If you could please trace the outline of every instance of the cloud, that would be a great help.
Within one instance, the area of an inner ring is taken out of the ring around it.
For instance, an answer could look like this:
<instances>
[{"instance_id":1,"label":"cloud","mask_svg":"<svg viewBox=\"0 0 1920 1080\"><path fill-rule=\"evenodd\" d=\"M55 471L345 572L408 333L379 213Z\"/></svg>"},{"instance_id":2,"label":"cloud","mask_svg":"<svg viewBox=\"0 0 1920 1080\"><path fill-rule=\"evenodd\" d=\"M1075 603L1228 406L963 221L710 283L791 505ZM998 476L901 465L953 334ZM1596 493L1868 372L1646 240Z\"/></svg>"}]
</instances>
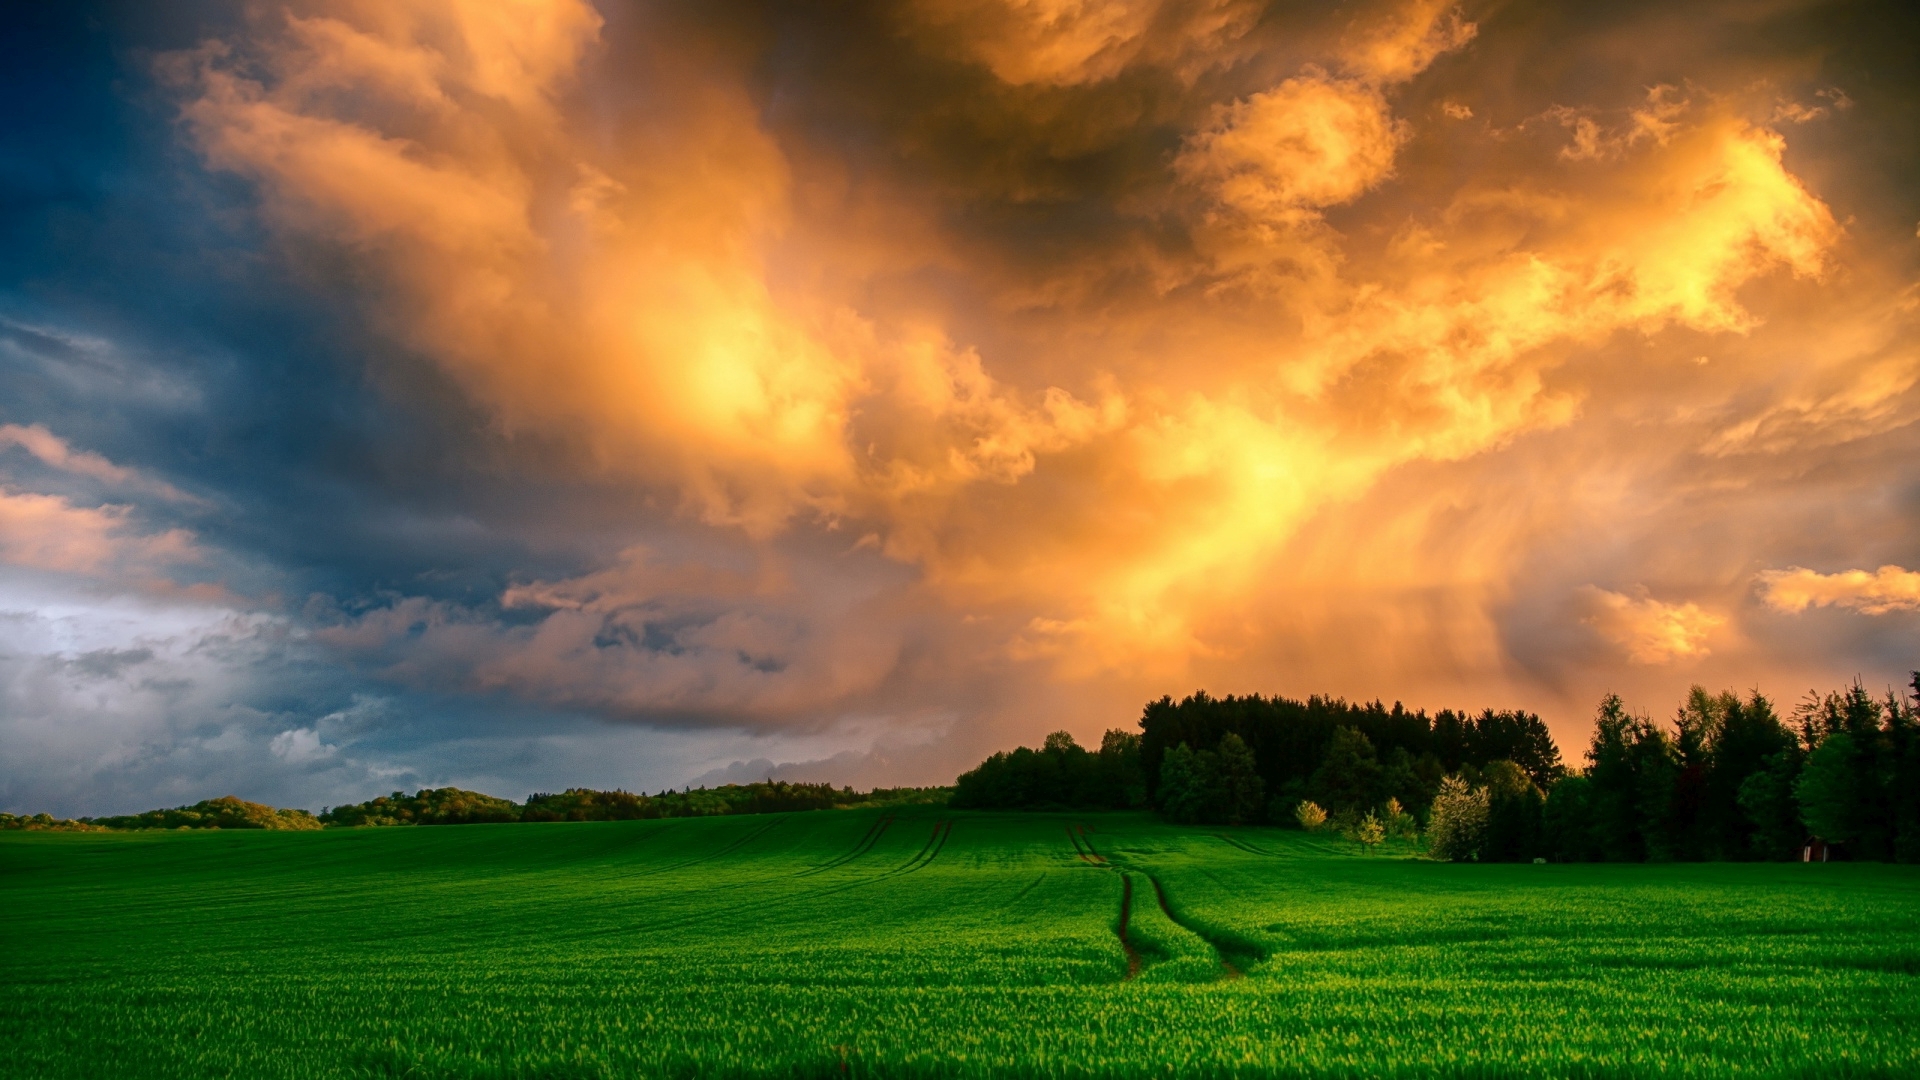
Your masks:
<instances>
[{"instance_id":1,"label":"cloud","mask_svg":"<svg viewBox=\"0 0 1920 1080\"><path fill-rule=\"evenodd\" d=\"M43 425L0 424L0 448L16 445L50 467L94 479L115 487L148 492L172 501L191 502L192 498L168 483L142 475L138 471L116 465L100 455L86 451L74 451L66 441L54 435Z\"/></svg>"},{"instance_id":2,"label":"cloud","mask_svg":"<svg viewBox=\"0 0 1920 1080\"><path fill-rule=\"evenodd\" d=\"M1206 187L1223 206L1256 222L1282 228L1318 220L1319 209L1351 202L1390 176L1395 154L1410 132L1394 118L1381 92L1365 83L1337 80L1315 73L1287 80L1275 88L1219 109L1211 125L1194 136L1174 166L1187 181Z\"/></svg>"},{"instance_id":3,"label":"cloud","mask_svg":"<svg viewBox=\"0 0 1920 1080\"><path fill-rule=\"evenodd\" d=\"M0 488L0 563L19 567L82 574L101 574L163 586L167 571L203 557L191 533L178 529L141 533L130 519L127 506L83 507L57 496Z\"/></svg>"},{"instance_id":4,"label":"cloud","mask_svg":"<svg viewBox=\"0 0 1920 1080\"><path fill-rule=\"evenodd\" d=\"M1695 603L1670 604L1649 597L1642 588L1633 596L1588 585L1582 592L1592 611L1583 620L1603 638L1622 649L1630 663L1648 665L1661 665L1697 660L1709 655L1708 638L1728 621L1724 616L1704 610Z\"/></svg>"},{"instance_id":5,"label":"cloud","mask_svg":"<svg viewBox=\"0 0 1920 1080\"><path fill-rule=\"evenodd\" d=\"M724 722L753 727L796 721L811 714L822 724L885 684L911 643L912 621L871 596L871 586L855 579L792 581L775 566L732 571L668 559L643 549L629 549L614 568L574 578L518 584L505 592L501 604L518 616L507 624L488 612L412 596L355 615L341 615L314 636L394 680L422 687L456 687L473 692L507 691L528 700L624 719Z\"/></svg>"},{"instance_id":6,"label":"cloud","mask_svg":"<svg viewBox=\"0 0 1920 1080\"><path fill-rule=\"evenodd\" d=\"M1205 1L937 0L871 7L302 0L207 21L184 12L158 71L179 144L114 166L173 178L165 209L110 193L98 214L43 205L9 221L73 223L16 279L48 283L32 300L0 296L8 485L0 496L0 559L87 596L161 597L180 580L227 587L204 606L280 620L326 692L290 702L235 674L196 707L236 719L225 737L179 722L145 744L152 760L220 753L318 798L390 775L565 784L626 754L675 783L735 760L909 769L880 736L910 730L929 774L1060 725L1084 735L1130 720L1140 700L1193 689L1401 696L1412 705L1518 704L1582 722L1603 687L1657 694L1674 679L1849 678L1900 651L1884 621L1777 620L1744 603L1756 566L1869 566L1912 534L1915 373L1910 202L1900 188L1904 75L1843 58L1887 47L1798 5L1617 11L1384 0L1311 8ZM46 678L173 679L168 647L124 639L34 651ZM161 475L210 499L187 504L145 484ZM1586 582L1647 582L1672 604Z\"/></svg>"},{"instance_id":7,"label":"cloud","mask_svg":"<svg viewBox=\"0 0 1920 1080\"><path fill-rule=\"evenodd\" d=\"M916 0L908 5L908 31L989 69L1002 82L1017 86L1071 87L1111 79L1136 65L1172 68L1189 76L1219 60L1219 54L1250 30L1261 13L1261 5L1250 0L959 0Z\"/></svg>"},{"instance_id":8,"label":"cloud","mask_svg":"<svg viewBox=\"0 0 1920 1080\"><path fill-rule=\"evenodd\" d=\"M1920 573L1894 565L1884 565L1876 571L1854 570L1825 574L1798 567L1763 572L1759 578L1765 601L1769 607L1781 612L1801 613L1811 606L1834 606L1850 608L1865 614L1880 615L1903 611L1920 610Z\"/></svg>"},{"instance_id":9,"label":"cloud","mask_svg":"<svg viewBox=\"0 0 1920 1080\"><path fill-rule=\"evenodd\" d=\"M1548 106L1489 146L1489 166L1446 188L1402 170L1417 129L1401 99L1435 60L1481 40L1482 29L1449 5L1425 2L1375 7L1277 79L1274 59L1246 71L1260 86L1234 94L1220 74L1164 90L1183 102L1139 135L1178 133L1179 149L1126 179L1138 193L1109 207L1116 229L1184 228L1191 246L1155 257L1153 289L1113 297L1055 292L1025 337L933 301L900 302L892 267L946 266L988 305L1031 303L1034 284L1009 280L1006 260L942 228L975 191L897 186L877 161L869 197L928 246L915 260L851 209L844 162L757 107L744 69L693 33L680 54L616 37L581 3L544 3L531 61L490 21L324 8L174 60L188 129L210 164L254 181L270 224L286 236L360 262L392 287L380 316L459 381L505 430L573 445L579 472L622 478L707 524L740 529L768 544L818 525L867 535L956 607L1016 605L1007 655L1051 658L1080 675L1141 662L1162 671L1239 645L1207 638L1301 528L1411 463L1461 461L1574 422L1586 389L1558 375L1571 353L1664 334L1751 335L1761 324L1742 291L1777 276L1823 281L1843 234L1829 207L1785 166L1785 138L1730 95L1660 83L1620 108ZM1047 86L1100 115L1120 72L1270 47L1232 5L981 4L917 5L902 16L1017 86ZM747 615L705 623L704 656L753 655L799 625ZM617 54L623 90L645 103L612 145L586 123L587 105L615 74L598 58ZM605 653L560 643L563 625L593 620L573 611L500 639L598 665ZM1009 98L998 125L1052 124L1039 106ZM747 663L741 685L768 682Z\"/></svg>"},{"instance_id":10,"label":"cloud","mask_svg":"<svg viewBox=\"0 0 1920 1080\"><path fill-rule=\"evenodd\" d=\"M322 743L317 730L310 728L293 728L285 730L274 736L269 744L269 750L275 757L292 764L304 764L329 758L338 753L339 747Z\"/></svg>"},{"instance_id":11,"label":"cloud","mask_svg":"<svg viewBox=\"0 0 1920 1080\"><path fill-rule=\"evenodd\" d=\"M1449 0L1416 0L1364 21L1351 33L1343 48L1341 59L1343 67L1365 81L1382 84L1402 83L1426 70L1439 56L1465 47L1478 32L1478 25L1463 18L1460 8Z\"/></svg>"}]
</instances>

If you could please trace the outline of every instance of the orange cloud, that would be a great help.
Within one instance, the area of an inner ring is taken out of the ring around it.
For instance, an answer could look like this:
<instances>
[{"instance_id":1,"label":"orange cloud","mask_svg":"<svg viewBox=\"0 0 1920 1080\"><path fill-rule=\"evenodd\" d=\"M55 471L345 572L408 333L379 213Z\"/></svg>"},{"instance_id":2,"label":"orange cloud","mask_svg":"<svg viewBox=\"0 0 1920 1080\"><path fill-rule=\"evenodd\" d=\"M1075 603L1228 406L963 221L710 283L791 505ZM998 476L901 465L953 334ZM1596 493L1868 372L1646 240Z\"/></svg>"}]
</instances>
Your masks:
<instances>
[{"instance_id":1,"label":"orange cloud","mask_svg":"<svg viewBox=\"0 0 1920 1080\"><path fill-rule=\"evenodd\" d=\"M1621 648L1633 664L1660 665L1699 659L1709 654L1708 638L1727 621L1725 617L1704 610L1694 603L1670 604L1646 596L1644 591L1632 596L1590 586L1584 591L1594 610L1583 620L1608 641Z\"/></svg>"},{"instance_id":2,"label":"orange cloud","mask_svg":"<svg viewBox=\"0 0 1920 1080\"><path fill-rule=\"evenodd\" d=\"M1801 613L1811 606L1836 606L1850 608L1872 616L1920 609L1920 573L1894 565L1886 565L1873 572L1855 569L1827 575L1799 567L1762 572L1759 579L1767 604L1780 612Z\"/></svg>"},{"instance_id":3,"label":"orange cloud","mask_svg":"<svg viewBox=\"0 0 1920 1080\"><path fill-rule=\"evenodd\" d=\"M916 0L910 6L909 28L988 68L1000 80L1011 85L1072 86L1113 78L1133 64L1179 67L1189 72L1213 62L1215 53L1248 32L1260 13L1260 4L1248 0L976 0Z\"/></svg>"},{"instance_id":4,"label":"orange cloud","mask_svg":"<svg viewBox=\"0 0 1920 1080\"><path fill-rule=\"evenodd\" d=\"M178 528L145 535L132 530L125 506L82 507L58 496L0 489L0 563L24 568L82 574L112 573L144 578L171 564L192 561L198 558L192 535Z\"/></svg>"},{"instance_id":5,"label":"orange cloud","mask_svg":"<svg viewBox=\"0 0 1920 1080\"><path fill-rule=\"evenodd\" d=\"M581 0L495 5L410 0L392 5L314 3L174 61L186 128L210 165L251 179L268 222L294 252L317 248L366 270L375 317L464 388L505 433L561 443L569 470L626 484L772 553L832 531L913 571L917 601L967 623L966 641L1068 677L1236 664L1285 637L1304 655L1357 595L1442 597L1340 641L1362 649L1404 639L1504 679L1499 620L1527 544L1581 513L1604 519L1683 453L1726 463L1893 429L1917 369L1892 343L1911 322L1834 211L1790 165L1775 91L1740 82L1634 85L1624 106L1536 101L1518 118L1433 77L1465 80L1502 27L1431 0L1377 5L1345 27L1286 38L1242 3L924 0L889 16L886 40L939 72L819 115L766 92L748 46L664 18L622 38ZM864 641L846 671L804 648L794 593L705 582L713 598L786 613L704 619L685 647L717 662L655 671L649 691L592 645L603 629L673 592L632 583L630 558L598 575L520 586L507 600L552 609L538 629L499 637L435 608L436 640L473 639L487 685L629 705L689 701L740 656L784 655L788 679L737 671L755 708L812 708L884 680L899 654ZM1591 589L1589 625L1641 666L1700 659L1725 618L1704 608ZM1470 469L1495 458L1513 469L1550 437L1572 463L1537 486L1538 507L1468 513ZM1822 294L1848 274L1859 309L1816 364L1769 343L1815 324ZM1434 488L1383 506L1385 486L1414 470ZM1640 425L1627 440L1597 449L1583 424ZM1744 367L1694 358L1738 352Z\"/></svg>"}]
</instances>

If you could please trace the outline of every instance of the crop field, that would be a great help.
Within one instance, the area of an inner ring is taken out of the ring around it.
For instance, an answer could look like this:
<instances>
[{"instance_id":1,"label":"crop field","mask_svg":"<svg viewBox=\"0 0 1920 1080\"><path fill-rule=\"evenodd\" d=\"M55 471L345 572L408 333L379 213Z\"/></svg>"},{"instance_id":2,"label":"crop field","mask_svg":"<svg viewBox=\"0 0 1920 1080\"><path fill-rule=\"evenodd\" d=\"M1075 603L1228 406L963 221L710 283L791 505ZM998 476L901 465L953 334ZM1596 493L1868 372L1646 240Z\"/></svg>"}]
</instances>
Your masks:
<instances>
[{"instance_id":1,"label":"crop field","mask_svg":"<svg viewBox=\"0 0 1920 1080\"><path fill-rule=\"evenodd\" d=\"M1884 865L1447 865L1287 830L1178 828L1130 814L986 814L917 808L653 821L278 832L0 834L0 1070L10 1077L440 1077L903 1076L1920 1076L1920 871Z\"/></svg>"}]
</instances>

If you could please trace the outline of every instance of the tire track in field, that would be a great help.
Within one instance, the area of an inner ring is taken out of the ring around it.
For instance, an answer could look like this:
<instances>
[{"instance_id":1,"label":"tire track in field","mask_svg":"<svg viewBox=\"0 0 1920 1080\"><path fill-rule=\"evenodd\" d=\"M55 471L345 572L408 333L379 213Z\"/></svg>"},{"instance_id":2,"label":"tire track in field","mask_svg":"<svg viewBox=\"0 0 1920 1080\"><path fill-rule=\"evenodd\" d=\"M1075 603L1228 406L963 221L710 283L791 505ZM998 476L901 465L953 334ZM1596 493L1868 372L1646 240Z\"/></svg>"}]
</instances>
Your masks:
<instances>
[{"instance_id":1,"label":"tire track in field","mask_svg":"<svg viewBox=\"0 0 1920 1080\"><path fill-rule=\"evenodd\" d=\"M932 863L943 848L952 831L953 819L943 819L935 823L933 831L926 844L909 862L883 876L901 875L915 872Z\"/></svg>"},{"instance_id":2,"label":"tire track in field","mask_svg":"<svg viewBox=\"0 0 1920 1080\"><path fill-rule=\"evenodd\" d=\"M1242 851L1257 855L1268 857L1281 857L1277 853L1264 850L1256 847L1240 839L1229 834L1214 834L1216 838Z\"/></svg>"},{"instance_id":3,"label":"tire track in field","mask_svg":"<svg viewBox=\"0 0 1920 1080\"><path fill-rule=\"evenodd\" d=\"M1232 960L1236 955L1244 965L1249 957L1254 964L1265 959L1265 951L1245 941L1231 941L1176 914L1169 903L1165 889L1157 877L1149 874L1148 878L1154 889L1159 905L1169 920L1207 943L1214 951L1220 963L1225 980L1234 980L1244 978L1244 971Z\"/></svg>"},{"instance_id":4,"label":"tire track in field","mask_svg":"<svg viewBox=\"0 0 1920 1080\"><path fill-rule=\"evenodd\" d=\"M1127 960L1127 972L1122 981L1130 981L1139 975L1143 965L1141 954L1128 937L1132 900L1133 884L1131 875L1122 873L1123 887L1117 934Z\"/></svg>"},{"instance_id":5,"label":"tire track in field","mask_svg":"<svg viewBox=\"0 0 1920 1080\"><path fill-rule=\"evenodd\" d=\"M634 878L648 877L704 863L727 856L766 834L786 821L788 816L782 815L738 838L727 846L703 856L633 874Z\"/></svg>"},{"instance_id":6,"label":"tire track in field","mask_svg":"<svg viewBox=\"0 0 1920 1080\"><path fill-rule=\"evenodd\" d=\"M805 877L829 871L857 860L872 850L895 819L895 815L889 814L876 820L856 844L853 850L828 862L801 872L795 876Z\"/></svg>"},{"instance_id":7,"label":"tire track in field","mask_svg":"<svg viewBox=\"0 0 1920 1080\"><path fill-rule=\"evenodd\" d=\"M1090 865L1119 872L1123 882L1120 912L1116 933L1127 961L1127 971L1122 981L1131 981L1139 975L1145 965L1144 958L1129 936L1133 898L1133 877L1112 864L1094 848L1089 830L1083 822L1067 826L1066 831L1078 857Z\"/></svg>"},{"instance_id":8,"label":"tire track in field","mask_svg":"<svg viewBox=\"0 0 1920 1080\"><path fill-rule=\"evenodd\" d=\"M799 896L784 898L789 903L797 899L815 900L875 884L881 881L923 869L937 858L951 834L954 823L952 819L940 819L926 844L908 863L886 871L823 888L809 890ZM768 901L756 900L725 908L712 909L673 920L655 922L648 927L655 931L677 929L723 918L740 912L763 909ZM767 880L742 884L768 884Z\"/></svg>"},{"instance_id":9,"label":"tire track in field","mask_svg":"<svg viewBox=\"0 0 1920 1080\"><path fill-rule=\"evenodd\" d=\"M1102 866L1107 865L1107 860L1092 849L1091 842L1085 835L1085 825L1067 825L1066 831L1078 857L1091 865Z\"/></svg>"},{"instance_id":10,"label":"tire track in field","mask_svg":"<svg viewBox=\"0 0 1920 1080\"><path fill-rule=\"evenodd\" d=\"M1047 876L1047 872L1042 871L1034 880L1020 890L1008 903L1015 903L1024 898L1043 883Z\"/></svg>"},{"instance_id":11,"label":"tire track in field","mask_svg":"<svg viewBox=\"0 0 1920 1080\"><path fill-rule=\"evenodd\" d=\"M1155 875L1140 870L1151 884L1160 908L1170 921L1203 941L1215 952L1225 979L1232 980L1244 977L1242 967L1233 960L1238 956L1245 965L1249 956L1253 963L1265 959L1265 951L1250 943L1228 939L1208 931L1176 914L1172 908L1163 885ZM1099 860L1098 865L1113 867L1111 863L1094 849L1090 831L1082 824L1077 837L1070 828L1077 852L1084 843L1085 855ZM1131 877L1123 870L1122 875L1127 881L1124 895L1130 907ZM1235 843L1223 834L1220 839Z\"/></svg>"}]
</instances>

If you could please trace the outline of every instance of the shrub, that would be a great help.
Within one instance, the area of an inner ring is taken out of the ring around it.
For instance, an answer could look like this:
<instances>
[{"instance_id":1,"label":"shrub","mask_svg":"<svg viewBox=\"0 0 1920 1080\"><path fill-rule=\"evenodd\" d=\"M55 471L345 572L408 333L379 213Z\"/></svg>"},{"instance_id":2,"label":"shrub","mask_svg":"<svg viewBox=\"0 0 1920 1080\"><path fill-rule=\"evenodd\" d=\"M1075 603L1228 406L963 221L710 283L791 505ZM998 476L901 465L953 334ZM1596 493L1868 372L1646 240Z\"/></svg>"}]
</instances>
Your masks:
<instances>
[{"instance_id":1,"label":"shrub","mask_svg":"<svg viewBox=\"0 0 1920 1080\"><path fill-rule=\"evenodd\" d=\"M1386 835L1386 827L1374 812L1369 811L1354 828L1354 836L1363 846L1370 849L1383 841Z\"/></svg>"},{"instance_id":2,"label":"shrub","mask_svg":"<svg viewBox=\"0 0 1920 1080\"><path fill-rule=\"evenodd\" d=\"M1413 815L1406 812L1397 798L1389 798L1386 805L1386 815L1383 824L1387 835L1397 839L1411 839L1417 835L1419 826L1417 820Z\"/></svg>"},{"instance_id":3,"label":"shrub","mask_svg":"<svg viewBox=\"0 0 1920 1080\"><path fill-rule=\"evenodd\" d=\"M1429 857L1445 861L1466 861L1477 857L1488 823L1489 797L1485 787L1469 787L1465 781L1455 775L1443 779L1440 792L1435 800L1428 829Z\"/></svg>"},{"instance_id":4,"label":"shrub","mask_svg":"<svg viewBox=\"0 0 1920 1080\"><path fill-rule=\"evenodd\" d=\"M1310 800L1301 800L1294 809L1293 816L1302 829L1310 832L1319 830L1324 827L1327 821L1327 815L1324 809Z\"/></svg>"}]
</instances>

